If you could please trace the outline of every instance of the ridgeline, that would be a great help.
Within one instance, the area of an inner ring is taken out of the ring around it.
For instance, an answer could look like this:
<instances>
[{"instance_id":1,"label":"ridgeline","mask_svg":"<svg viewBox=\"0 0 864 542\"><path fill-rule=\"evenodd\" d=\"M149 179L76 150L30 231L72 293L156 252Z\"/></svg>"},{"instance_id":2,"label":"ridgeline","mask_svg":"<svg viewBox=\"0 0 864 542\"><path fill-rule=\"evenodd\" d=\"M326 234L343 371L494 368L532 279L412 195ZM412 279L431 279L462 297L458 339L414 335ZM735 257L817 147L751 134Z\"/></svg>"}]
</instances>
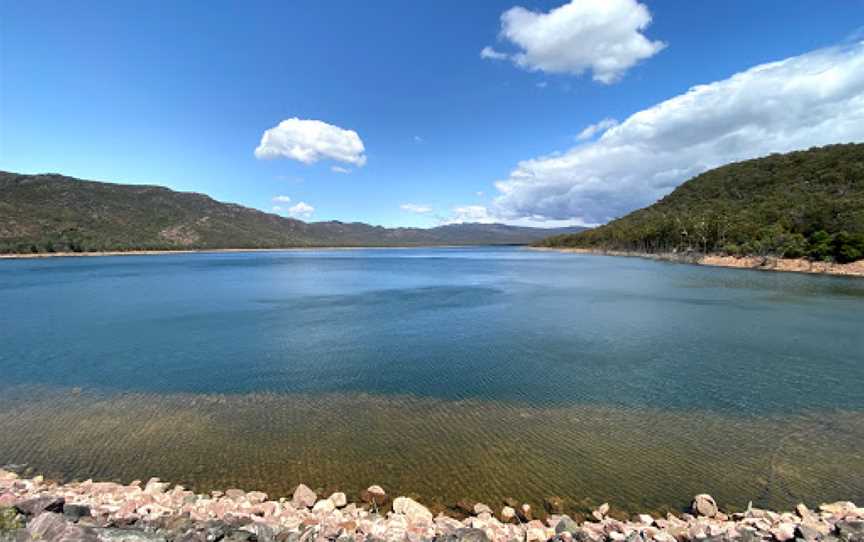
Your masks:
<instances>
[{"instance_id":1,"label":"ridgeline","mask_svg":"<svg viewBox=\"0 0 864 542\"><path fill-rule=\"evenodd\" d=\"M686 182L658 202L597 228L579 233L554 236L541 241L537 246L628 252L647 254L682 253L720 254L735 256L771 256L779 258L805 258L815 261L846 263L864 259L864 144L842 144L770 156L731 164L708 171Z\"/></svg>"},{"instance_id":2,"label":"ridgeline","mask_svg":"<svg viewBox=\"0 0 864 542\"><path fill-rule=\"evenodd\" d=\"M428 228L387 228L360 223L326 222L306 222L234 204L219 202L203 194L178 192L163 187L117 184L81 180L54 174L30 175L0 172L0 253L37 254L41 253L157 250L294 248L299 247L490 245L517 245L535 242L553 233L575 232L582 228L541 229L492 224L457 224Z\"/></svg>"}]
</instances>

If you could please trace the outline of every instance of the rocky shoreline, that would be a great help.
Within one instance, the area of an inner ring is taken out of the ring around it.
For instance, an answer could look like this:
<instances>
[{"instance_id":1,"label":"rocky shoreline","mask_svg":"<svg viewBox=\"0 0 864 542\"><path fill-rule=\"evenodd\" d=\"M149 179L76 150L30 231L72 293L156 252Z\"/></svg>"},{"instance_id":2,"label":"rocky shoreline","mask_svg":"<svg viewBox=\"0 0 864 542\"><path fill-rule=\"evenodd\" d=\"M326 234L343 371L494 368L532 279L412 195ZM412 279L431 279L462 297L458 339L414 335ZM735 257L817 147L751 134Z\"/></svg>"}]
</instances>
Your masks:
<instances>
[{"instance_id":1,"label":"rocky shoreline","mask_svg":"<svg viewBox=\"0 0 864 542\"><path fill-rule=\"evenodd\" d=\"M643 513L625 521L610 517L607 503L593 510L588 518L580 522L562 514L563 502L553 497L546 499L545 510L534 512L530 506L508 501L495 509L483 503L458 502L450 515L434 515L428 508L408 497L391 498L380 486L370 486L352 503L343 492L321 497L305 485L299 485L291 498L269 499L266 493L236 489L200 494L155 479L127 484L88 481L59 484L39 477L21 478L14 473L0 469L0 542L54 541L83 542L312 542L334 541L341 542L427 541L456 542L681 542L694 541L717 542L864 542L864 509L850 502L827 503L812 511L800 503L794 512L777 512L750 507L743 513L724 514L709 495L696 495L688 513L655 517Z\"/></svg>"},{"instance_id":2,"label":"rocky shoreline","mask_svg":"<svg viewBox=\"0 0 864 542\"><path fill-rule=\"evenodd\" d=\"M632 257L636 257L661 261L718 267L789 272L857 277L864 277L864 260L843 264L828 262L813 261L805 259L785 259L768 256L764 257L756 256L731 256L719 254L685 253L649 253L609 250L574 248L529 247L533 250L541 250L585 254Z\"/></svg>"}]
</instances>

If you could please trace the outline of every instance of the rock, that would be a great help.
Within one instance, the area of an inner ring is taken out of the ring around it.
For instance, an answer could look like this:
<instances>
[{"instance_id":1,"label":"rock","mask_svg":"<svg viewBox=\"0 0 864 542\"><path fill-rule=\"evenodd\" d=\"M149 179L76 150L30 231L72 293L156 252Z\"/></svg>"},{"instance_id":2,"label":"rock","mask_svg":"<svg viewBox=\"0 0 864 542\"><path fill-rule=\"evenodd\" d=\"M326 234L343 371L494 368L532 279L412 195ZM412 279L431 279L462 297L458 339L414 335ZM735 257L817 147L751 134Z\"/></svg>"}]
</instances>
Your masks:
<instances>
[{"instance_id":1,"label":"rock","mask_svg":"<svg viewBox=\"0 0 864 542\"><path fill-rule=\"evenodd\" d=\"M639 522L644 524L647 525L653 525L654 523L654 519L651 515L645 514L639 514L638 517Z\"/></svg>"},{"instance_id":2,"label":"rock","mask_svg":"<svg viewBox=\"0 0 864 542\"><path fill-rule=\"evenodd\" d=\"M533 520L533 516L531 506L528 504L524 504L516 509L517 516L521 522L526 523Z\"/></svg>"},{"instance_id":3,"label":"rock","mask_svg":"<svg viewBox=\"0 0 864 542\"><path fill-rule=\"evenodd\" d=\"M224 495L228 498L237 501L246 498L246 493L244 490L235 488L230 488L225 491ZM150 485L148 482L148 486Z\"/></svg>"},{"instance_id":4,"label":"rock","mask_svg":"<svg viewBox=\"0 0 864 542\"><path fill-rule=\"evenodd\" d=\"M361 501L368 504L373 504L377 506L382 506L387 502L388 498L384 489L377 485L372 485L365 490L361 491L360 496Z\"/></svg>"},{"instance_id":5,"label":"rock","mask_svg":"<svg viewBox=\"0 0 864 542\"><path fill-rule=\"evenodd\" d=\"M860 520L848 520L846 521L838 521L835 526L837 530L840 539L845 542L864 542L864 521Z\"/></svg>"},{"instance_id":6,"label":"rock","mask_svg":"<svg viewBox=\"0 0 864 542\"><path fill-rule=\"evenodd\" d=\"M98 542L166 542L166 538L160 534L134 529L108 528L94 529Z\"/></svg>"},{"instance_id":7,"label":"rock","mask_svg":"<svg viewBox=\"0 0 864 542\"><path fill-rule=\"evenodd\" d=\"M782 523L774 528L770 530L771 533L778 542L785 542L794 539L796 531L796 526L792 523Z\"/></svg>"},{"instance_id":8,"label":"rock","mask_svg":"<svg viewBox=\"0 0 864 542\"><path fill-rule=\"evenodd\" d=\"M329 499L322 499L315 503L312 510L313 512L329 514L329 513L334 511L336 507L333 501Z\"/></svg>"},{"instance_id":9,"label":"rock","mask_svg":"<svg viewBox=\"0 0 864 542\"><path fill-rule=\"evenodd\" d=\"M514 508L510 506L504 506L501 511L501 521L505 523L510 523L516 521L516 512Z\"/></svg>"},{"instance_id":10,"label":"rock","mask_svg":"<svg viewBox=\"0 0 864 542\"><path fill-rule=\"evenodd\" d=\"M257 538L253 533L243 530L236 529L228 532L224 537L219 540L222 542L256 542Z\"/></svg>"},{"instance_id":11,"label":"rock","mask_svg":"<svg viewBox=\"0 0 864 542\"><path fill-rule=\"evenodd\" d=\"M484 530L473 528L460 528L445 536L440 537L436 537L435 542L489 542L489 538L486 534ZM394 509L395 507L395 500L394 502Z\"/></svg>"},{"instance_id":12,"label":"rock","mask_svg":"<svg viewBox=\"0 0 864 542\"><path fill-rule=\"evenodd\" d=\"M24 527L23 516L20 516L18 512L15 508L0 508L0 531L10 531Z\"/></svg>"},{"instance_id":13,"label":"rock","mask_svg":"<svg viewBox=\"0 0 864 542\"><path fill-rule=\"evenodd\" d=\"M557 496L551 496L544 499L544 507L547 513L557 515L563 514L564 510L564 503L562 498Z\"/></svg>"},{"instance_id":14,"label":"rock","mask_svg":"<svg viewBox=\"0 0 864 542\"><path fill-rule=\"evenodd\" d=\"M458 516L459 515L469 516L474 514L474 507L476 503L473 500L463 499L458 501L452 506L452 510L456 512Z\"/></svg>"},{"instance_id":15,"label":"rock","mask_svg":"<svg viewBox=\"0 0 864 542\"><path fill-rule=\"evenodd\" d=\"M604 503L592 512L592 516L599 521L602 521L608 512L610 507L608 503Z\"/></svg>"},{"instance_id":16,"label":"rock","mask_svg":"<svg viewBox=\"0 0 864 542\"><path fill-rule=\"evenodd\" d=\"M432 522L433 516L431 512L424 506L410 498L406 497L397 497L393 502L393 509L395 513L405 515L409 523L428 522Z\"/></svg>"},{"instance_id":17,"label":"rock","mask_svg":"<svg viewBox=\"0 0 864 542\"><path fill-rule=\"evenodd\" d=\"M848 513L856 511L856 507L854 503L846 501L838 501L833 503L820 505L820 510L831 514L837 516L845 517Z\"/></svg>"},{"instance_id":18,"label":"rock","mask_svg":"<svg viewBox=\"0 0 864 542\"><path fill-rule=\"evenodd\" d=\"M21 501L15 504L15 507L20 513L31 516L36 516L44 512L49 512L62 513L65 502L64 497L45 496Z\"/></svg>"},{"instance_id":19,"label":"rock","mask_svg":"<svg viewBox=\"0 0 864 542\"><path fill-rule=\"evenodd\" d=\"M295 490L292 497L292 505L296 508L309 508L315 505L317 498L317 494L307 486L301 483Z\"/></svg>"},{"instance_id":20,"label":"rock","mask_svg":"<svg viewBox=\"0 0 864 542\"><path fill-rule=\"evenodd\" d=\"M267 494L259 491L253 491L246 494L246 498L249 502L254 504L258 504L262 503L267 500L268 496Z\"/></svg>"},{"instance_id":21,"label":"rock","mask_svg":"<svg viewBox=\"0 0 864 542\"><path fill-rule=\"evenodd\" d=\"M714 498L707 494L699 494L694 497L691 506L691 510L694 515L707 517L711 518L716 516L719 510Z\"/></svg>"},{"instance_id":22,"label":"rock","mask_svg":"<svg viewBox=\"0 0 864 542\"><path fill-rule=\"evenodd\" d=\"M332 493L328 499L333 502L334 506L338 508L343 507L347 505L347 497L345 493L341 492Z\"/></svg>"},{"instance_id":23,"label":"rock","mask_svg":"<svg viewBox=\"0 0 864 542\"><path fill-rule=\"evenodd\" d=\"M578 523L568 516L564 514L561 518L555 527L556 534L560 534L566 532L573 535L579 531Z\"/></svg>"},{"instance_id":24,"label":"rock","mask_svg":"<svg viewBox=\"0 0 864 542\"><path fill-rule=\"evenodd\" d=\"M67 526L66 522L61 514L54 512L42 512L29 523L27 527L27 531L31 539L51 541L61 539Z\"/></svg>"},{"instance_id":25,"label":"rock","mask_svg":"<svg viewBox=\"0 0 864 542\"><path fill-rule=\"evenodd\" d=\"M487 513L491 515L493 512L491 508L485 504L481 503L476 503L473 508L473 513L478 516L483 513Z\"/></svg>"},{"instance_id":26,"label":"rock","mask_svg":"<svg viewBox=\"0 0 864 542\"><path fill-rule=\"evenodd\" d=\"M89 506L77 504L65 504L63 508L63 514L66 519L75 522L79 521L83 517L90 517L92 513Z\"/></svg>"},{"instance_id":27,"label":"rock","mask_svg":"<svg viewBox=\"0 0 864 542\"><path fill-rule=\"evenodd\" d=\"M812 524L803 523L797 526L796 534L796 538L800 538L806 542L815 542L821 538L823 533L822 533L811 525Z\"/></svg>"}]
</instances>

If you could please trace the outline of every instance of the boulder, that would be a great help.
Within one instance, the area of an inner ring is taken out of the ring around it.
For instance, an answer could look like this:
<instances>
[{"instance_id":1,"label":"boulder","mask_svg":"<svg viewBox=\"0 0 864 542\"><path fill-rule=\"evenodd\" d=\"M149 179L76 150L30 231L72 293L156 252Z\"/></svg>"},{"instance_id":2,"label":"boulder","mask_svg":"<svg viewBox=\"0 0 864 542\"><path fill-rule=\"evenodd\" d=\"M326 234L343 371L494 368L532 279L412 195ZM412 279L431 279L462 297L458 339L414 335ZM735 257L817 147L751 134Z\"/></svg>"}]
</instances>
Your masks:
<instances>
[{"instance_id":1,"label":"boulder","mask_svg":"<svg viewBox=\"0 0 864 542\"><path fill-rule=\"evenodd\" d=\"M393 509L395 513L404 515L410 524L421 522L432 522L433 516L431 512L424 506L410 498L406 497L397 497L393 502Z\"/></svg>"},{"instance_id":2,"label":"boulder","mask_svg":"<svg viewBox=\"0 0 864 542\"><path fill-rule=\"evenodd\" d=\"M16 503L15 507L20 513L31 516L35 516L39 515L43 512L49 512L62 513L66 500L62 497L46 496L44 497L39 497L22 501Z\"/></svg>"},{"instance_id":3,"label":"boulder","mask_svg":"<svg viewBox=\"0 0 864 542\"><path fill-rule=\"evenodd\" d=\"M516 521L516 511L513 507L509 506L504 506L501 511L501 521L505 523L511 523Z\"/></svg>"},{"instance_id":4,"label":"boulder","mask_svg":"<svg viewBox=\"0 0 864 542\"><path fill-rule=\"evenodd\" d=\"M360 492L360 498L362 502L369 504L373 504L377 506L382 506L387 502L388 498L384 489L377 485L373 485Z\"/></svg>"},{"instance_id":5,"label":"boulder","mask_svg":"<svg viewBox=\"0 0 864 542\"><path fill-rule=\"evenodd\" d=\"M474 515L474 508L476 503L473 500L463 499L456 502L452 507L453 510L459 514L466 516Z\"/></svg>"},{"instance_id":6,"label":"boulder","mask_svg":"<svg viewBox=\"0 0 864 542\"><path fill-rule=\"evenodd\" d=\"M561 518L555 527L556 534L560 534L565 532L573 535L579 531L579 527L577 522L568 516L564 514Z\"/></svg>"},{"instance_id":7,"label":"boulder","mask_svg":"<svg viewBox=\"0 0 864 542\"><path fill-rule=\"evenodd\" d=\"M347 497L345 493L341 492L332 493L328 499L333 502L334 506L338 508L343 507L347 505Z\"/></svg>"},{"instance_id":8,"label":"boulder","mask_svg":"<svg viewBox=\"0 0 864 542\"><path fill-rule=\"evenodd\" d=\"M485 504L481 503L476 503L473 508L473 514L479 515L483 513L487 513L491 515L493 512L491 508Z\"/></svg>"},{"instance_id":9,"label":"boulder","mask_svg":"<svg viewBox=\"0 0 864 542\"><path fill-rule=\"evenodd\" d=\"M79 521L82 517L91 517L91 511L89 506L77 504L65 504L63 508L63 514L66 519L75 522Z\"/></svg>"},{"instance_id":10,"label":"boulder","mask_svg":"<svg viewBox=\"0 0 864 542\"><path fill-rule=\"evenodd\" d=\"M608 503L603 503L596 509L592 512L592 516L599 521L602 521L608 513L610 507Z\"/></svg>"},{"instance_id":11,"label":"boulder","mask_svg":"<svg viewBox=\"0 0 864 542\"><path fill-rule=\"evenodd\" d=\"M336 507L333 501L328 498L320 500L314 504L313 509L312 507L313 512L329 514L329 513L334 511Z\"/></svg>"},{"instance_id":12,"label":"boulder","mask_svg":"<svg viewBox=\"0 0 864 542\"><path fill-rule=\"evenodd\" d=\"M519 520L525 523L530 522L533 518L532 507L528 504L524 504L516 509L517 516Z\"/></svg>"},{"instance_id":13,"label":"boulder","mask_svg":"<svg viewBox=\"0 0 864 542\"><path fill-rule=\"evenodd\" d=\"M860 520L848 520L846 521L838 521L835 526L837 530L840 539L845 542L864 542L864 521Z\"/></svg>"},{"instance_id":14,"label":"boulder","mask_svg":"<svg viewBox=\"0 0 864 542\"><path fill-rule=\"evenodd\" d=\"M445 536L435 538L437 542L489 542L489 539L484 530L472 528L460 528Z\"/></svg>"},{"instance_id":15,"label":"boulder","mask_svg":"<svg viewBox=\"0 0 864 542\"><path fill-rule=\"evenodd\" d=\"M292 497L292 505L296 508L309 508L315 505L317 498L317 494L307 486L301 483L295 490Z\"/></svg>"},{"instance_id":16,"label":"boulder","mask_svg":"<svg viewBox=\"0 0 864 542\"><path fill-rule=\"evenodd\" d=\"M700 494L695 496L691 504L691 510L694 515L712 518L716 516L719 510L714 498L707 494Z\"/></svg>"},{"instance_id":17,"label":"boulder","mask_svg":"<svg viewBox=\"0 0 864 542\"><path fill-rule=\"evenodd\" d=\"M791 523L781 523L776 527L770 530L771 533L778 542L786 542L795 538L796 528L795 524Z\"/></svg>"},{"instance_id":18,"label":"boulder","mask_svg":"<svg viewBox=\"0 0 864 542\"><path fill-rule=\"evenodd\" d=\"M67 523L61 514L54 512L42 512L31 521L27 527L27 532L32 540L58 540L62 538L63 534L67 527Z\"/></svg>"}]
</instances>

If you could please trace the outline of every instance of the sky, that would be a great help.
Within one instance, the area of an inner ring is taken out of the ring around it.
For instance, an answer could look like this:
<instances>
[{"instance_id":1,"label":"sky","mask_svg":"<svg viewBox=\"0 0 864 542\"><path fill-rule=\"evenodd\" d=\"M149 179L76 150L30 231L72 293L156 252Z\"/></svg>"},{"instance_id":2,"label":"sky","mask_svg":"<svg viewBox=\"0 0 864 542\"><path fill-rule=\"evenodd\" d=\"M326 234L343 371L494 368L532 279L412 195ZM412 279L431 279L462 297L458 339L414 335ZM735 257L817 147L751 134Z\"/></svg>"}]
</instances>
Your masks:
<instances>
[{"instance_id":1,"label":"sky","mask_svg":"<svg viewBox=\"0 0 864 542\"><path fill-rule=\"evenodd\" d=\"M599 224L653 202L701 171L733 161L831 143L864 141L864 0L727 0L684 2L667 0L477 1L377 1L208 2L22 1L0 0L0 170L28 173L53 172L91 180L163 185L306 220L360 221L388 226L427 226L464 221L546 226Z\"/></svg>"}]
</instances>

